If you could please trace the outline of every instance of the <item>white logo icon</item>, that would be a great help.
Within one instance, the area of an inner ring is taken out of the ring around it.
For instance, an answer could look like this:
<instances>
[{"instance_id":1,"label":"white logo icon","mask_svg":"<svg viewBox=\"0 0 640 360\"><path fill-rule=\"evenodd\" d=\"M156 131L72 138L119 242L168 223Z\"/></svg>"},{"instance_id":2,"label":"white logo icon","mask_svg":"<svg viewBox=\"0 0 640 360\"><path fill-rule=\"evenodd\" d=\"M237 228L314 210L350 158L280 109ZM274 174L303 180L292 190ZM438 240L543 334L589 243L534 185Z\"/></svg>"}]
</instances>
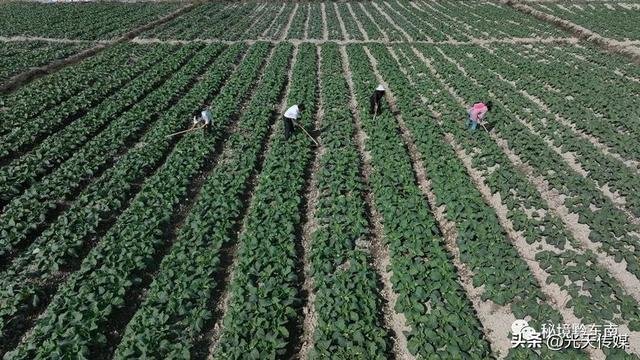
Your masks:
<instances>
[{"instance_id":1,"label":"white logo icon","mask_svg":"<svg viewBox=\"0 0 640 360\"><path fill-rule=\"evenodd\" d=\"M517 335L521 333L521 332L524 328L529 327L528 322L525 320L517 320L513 322L511 327L512 333L513 335Z\"/></svg>"}]
</instances>

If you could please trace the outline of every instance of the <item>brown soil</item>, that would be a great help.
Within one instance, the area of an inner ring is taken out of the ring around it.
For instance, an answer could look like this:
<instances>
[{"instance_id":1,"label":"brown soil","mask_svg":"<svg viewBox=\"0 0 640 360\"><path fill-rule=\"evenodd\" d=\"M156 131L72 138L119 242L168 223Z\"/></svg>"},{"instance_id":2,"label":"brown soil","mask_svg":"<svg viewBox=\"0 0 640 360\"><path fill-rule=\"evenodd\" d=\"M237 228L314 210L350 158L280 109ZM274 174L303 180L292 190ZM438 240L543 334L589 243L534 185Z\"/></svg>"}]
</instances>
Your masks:
<instances>
[{"instance_id":1,"label":"brown soil","mask_svg":"<svg viewBox=\"0 0 640 360\"><path fill-rule=\"evenodd\" d=\"M328 24L326 10L326 3L322 1L321 5L321 9L323 28L323 40L328 41L329 37L328 30Z\"/></svg>"},{"instance_id":2,"label":"brown soil","mask_svg":"<svg viewBox=\"0 0 640 360\"><path fill-rule=\"evenodd\" d=\"M302 260L305 274L310 267L308 255L310 251L312 240L312 235L319 229L319 225L315 216L319 197L318 176L320 172L320 160L326 152L326 147L323 145L321 137L317 137L316 139L320 145L316 150L315 155L311 169L311 179L309 183L308 191L305 195L307 202L305 218L307 220L303 227L302 245L303 251ZM313 337L317 323L317 315L315 311L315 301L314 282L312 277L305 276L303 284L303 292L307 294L305 303L303 306L303 330L299 355L298 359L307 359L309 352L313 347ZM319 95L319 104L314 123L315 134L321 127L322 120L324 117L324 103ZM319 47L316 47L317 55L319 89L321 86L321 52Z\"/></svg>"}]
</instances>

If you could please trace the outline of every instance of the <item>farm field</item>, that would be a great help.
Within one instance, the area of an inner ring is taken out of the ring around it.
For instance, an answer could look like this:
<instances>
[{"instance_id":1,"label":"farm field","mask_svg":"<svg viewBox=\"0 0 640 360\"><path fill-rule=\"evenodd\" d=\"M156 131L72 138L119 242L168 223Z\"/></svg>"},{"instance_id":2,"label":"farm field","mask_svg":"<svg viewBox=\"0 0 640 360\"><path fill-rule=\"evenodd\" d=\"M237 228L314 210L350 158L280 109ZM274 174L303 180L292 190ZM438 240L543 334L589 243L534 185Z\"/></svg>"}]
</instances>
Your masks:
<instances>
[{"instance_id":1,"label":"farm field","mask_svg":"<svg viewBox=\"0 0 640 360\"><path fill-rule=\"evenodd\" d=\"M0 86L26 72L56 62L56 67L0 89L0 356L4 359L90 358L225 359L634 359L640 357L640 109L639 28L630 25L640 16L638 1L529 1L514 5L496 1L378 1L40 4L17 2L0 3L0 10L14 15L0 18ZM535 348L513 345L515 320L524 320L535 330L563 324L613 326L621 336L595 347L565 340L553 348L546 342ZM463 126L467 109L478 101L493 101L486 128L470 131ZM297 132L285 140L282 115L290 105L305 104ZM204 107L214 116L210 129L184 132ZM370 96L379 83L387 89L381 115L370 112ZM584 27L605 40L591 41L571 28ZM534 11L557 17L574 25L564 27Z\"/></svg>"}]
</instances>

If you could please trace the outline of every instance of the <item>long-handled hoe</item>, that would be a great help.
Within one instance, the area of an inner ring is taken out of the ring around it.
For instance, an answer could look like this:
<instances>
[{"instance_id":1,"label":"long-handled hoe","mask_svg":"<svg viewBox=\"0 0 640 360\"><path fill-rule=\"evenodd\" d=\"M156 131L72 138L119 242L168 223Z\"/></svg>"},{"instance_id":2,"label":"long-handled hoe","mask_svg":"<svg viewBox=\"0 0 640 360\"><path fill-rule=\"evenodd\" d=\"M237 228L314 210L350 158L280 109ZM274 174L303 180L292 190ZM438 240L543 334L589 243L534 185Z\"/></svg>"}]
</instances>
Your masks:
<instances>
[{"instance_id":1,"label":"long-handled hoe","mask_svg":"<svg viewBox=\"0 0 640 360\"><path fill-rule=\"evenodd\" d=\"M296 126L298 126L313 142L317 145L315 146L319 146L319 144L305 129L305 128L298 123L296 122L294 122Z\"/></svg>"},{"instance_id":2,"label":"long-handled hoe","mask_svg":"<svg viewBox=\"0 0 640 360\"><path fill-rule=\"evenodd\" d=\"M200 127L195 127L185 130L181 131L168 135L167 134L167 139L168 138L181 134L197 130L202 128L204 126L198 126Z\"/></svg>"}]
</instances>

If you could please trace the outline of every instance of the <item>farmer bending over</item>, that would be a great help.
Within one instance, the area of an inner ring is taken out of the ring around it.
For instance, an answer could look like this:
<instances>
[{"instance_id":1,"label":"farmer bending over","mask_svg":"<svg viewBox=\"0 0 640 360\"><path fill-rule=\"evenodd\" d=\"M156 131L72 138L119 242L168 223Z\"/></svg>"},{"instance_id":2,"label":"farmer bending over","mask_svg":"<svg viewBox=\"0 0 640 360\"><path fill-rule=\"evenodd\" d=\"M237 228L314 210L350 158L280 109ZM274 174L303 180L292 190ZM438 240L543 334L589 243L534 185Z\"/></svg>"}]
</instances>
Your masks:
<instances>
[{"instance_id":1,"label":"farmer bending over","mask_svg":"<svg viewBox=\"0 0 640 360\"><path fill-rule=\"evenodd\" d=\"M292 134L294 130L294 124L296 120L298 120L305 108L303 104L298 104L292 106L288 108L284 114L284 131L285 139L288 140Z\"/></svg>"},{"instance_id":2,"label":"farmer bending over","mask_svg":"<svg viewBox=\"0 0 640 360\"><path fill-rule=\"evenodd\" d=\"M209 133L210 125L212 121L212 116L211 112L207 109L202 111L200 116L198 117L194 116L193 118L193 122L192 126L190 130L191 130L195 129L197 125L201 123L203 124L199 127L204 129L205 133Z\"/></svg>"},{"instance_id":3,"label":"farmer bending over","mask_svg":"<svg viewBox=\"0 0 640 360\"><path fill-rule=\"evenodd\" d=\"M475 130L478 124L482 124L485 116L487 112L491 110L493 102L489 101L485 104L481 102L476 103L467 111L468 117L465 122L465 128L468 128L471 124L470 130Z\"/></svg>"},{"instance_id":4,"label":"farmer bending over","mask_svg":"<svg viewBox=\"0 0 640 360\"><path fill-rule=\"evenodd\" d=\"M370 99L370 113L372 114L379 115L381 112L381 101L384 96L385 92L385 89L382 84L379 84L376 88Z\"/></svg>"}]
</instances>

